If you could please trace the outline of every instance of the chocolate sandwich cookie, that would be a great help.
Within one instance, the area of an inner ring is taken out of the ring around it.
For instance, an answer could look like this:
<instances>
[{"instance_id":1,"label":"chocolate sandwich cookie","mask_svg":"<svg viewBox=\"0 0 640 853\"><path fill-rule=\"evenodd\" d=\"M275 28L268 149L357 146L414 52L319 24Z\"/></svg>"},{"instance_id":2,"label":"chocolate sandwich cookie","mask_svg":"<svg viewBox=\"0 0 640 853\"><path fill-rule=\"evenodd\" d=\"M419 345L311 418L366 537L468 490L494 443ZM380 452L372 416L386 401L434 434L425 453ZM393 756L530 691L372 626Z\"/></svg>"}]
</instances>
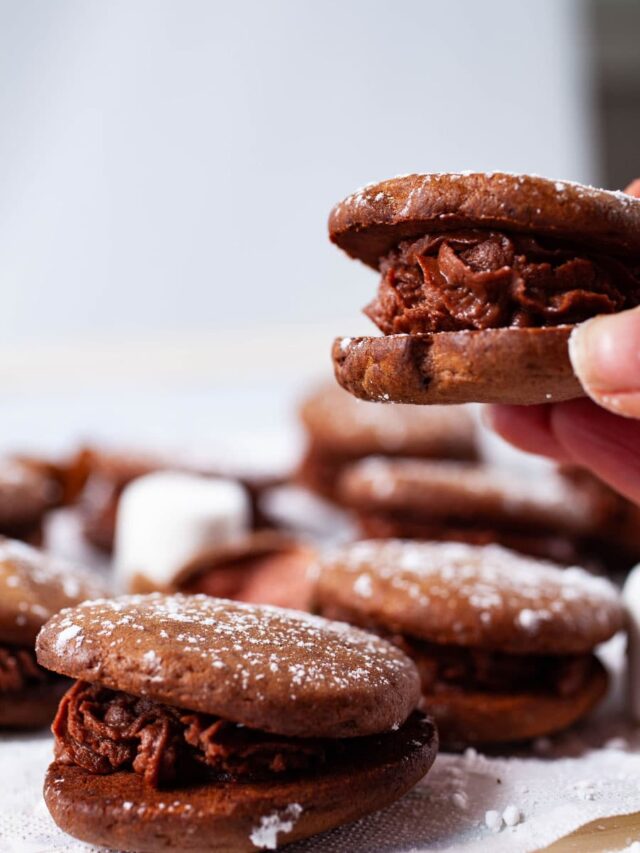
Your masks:
<instances>
[{"instance_id":1,"label":"chocolate sandwich cookie","mask_svg":"<svg viewBox=\"0 0 640 853\"><path fill-rule=\"evenodd\" d=\"M127 851L240 851L274 847L330 829L390 804L423 777L434 760L438 740L432 722L414 709L419 697L419 678L413 663L396 647L366 632L299 612L196 596L154 594L88 603L53 616L38 636L38 660L43 666L79 680L62 700L54 726L55 760L47 772L44 796L57 825L81 840Z\"/></svg>"},{"instance_id":2,"label":"chocolate sandwich cookie","mask_svg":"<svg viewBox=\"0 0 640 853\"><path fill-rule=\"evenodd\" d=\"M452 745L504 743L546 735L565 728L584 716L605 694L608 676L592 650L623 627L623 613L617 592L609 582L577 568L560 569L552 564L523 557L498 546L473 546L455 543L418 543L390 540L357 542L326 557L320 568L315 596L318 612L363 626L393 640L413 658L421 675L424 702L437 721L442 742Z\"/></svg>"},{"instance_id":3,"label":"chocolate sandwich cookie","mask_svg":"<svg viewBox=\"0 0 640 853\"><path fill-rule=\"evenodd\" d=\"M334 500L338 478L345 466L358 459L375 454L392 457L443 458L471 460L477 457L475 426L472 416L464 409L453 411L448 407L432 407L428 410L417 406L380 407L354 398L334 384L324 384L302 402L299 414L307 437L307 448L297 474L298 481L313 491Z\"/></svg>"},{"instance_id":4,"label":"chocolate sandwich cookie","mask_svg":"<svg viewBox=\"0 0 640 853\"><path fill-rule=\"evenodd\" d=\"M527 478L519 471L479 463L371 457L346 468L339 482L339 499L356 513L363 534L368 537L456 541L478 544L498 543L523 553L569 564L580 560L591 553L597 535L611 529L620 501L615 495L592 478L566 476L552 469ZM598 567L616 568L619 564L620 547L599 553Z\"/></svg>"},{"instance_id":5,"label":"chocolate sandwich cookie","mask_svg":"<svg viewBox=\"0 0 640 853\"><path fill-rule=\"evenodd\" d=\"M37 664L34 647L37 633L50 616L60 609L77 603L87 598L105 593L102 585L69 565L60 562L21 542L0 537L0 728L34 728L50 724L54 717L57 703L69 684L67 680L44 669Z\"/></svg>"},{"instance_id":6,"label":"chocolate sandwich cookie","mask_svg":"<svg viewBox=\"0 0 640 853\"><path fill-rule=\"evenodd\" d=\"M337 381L358 398L411 403L503 402L529 404L570 399L584 394L568 357L568 339L574 325L595 315L618 312L640 304L640 201L625 194L532 176L495 173L408 175L365 187L335 206L329 218L330 239L350 255L380 271L382 277L377 297L364 311L382 331L384 337L339 339L334 343L333 358Z\"/></svg>"}]
</instances>

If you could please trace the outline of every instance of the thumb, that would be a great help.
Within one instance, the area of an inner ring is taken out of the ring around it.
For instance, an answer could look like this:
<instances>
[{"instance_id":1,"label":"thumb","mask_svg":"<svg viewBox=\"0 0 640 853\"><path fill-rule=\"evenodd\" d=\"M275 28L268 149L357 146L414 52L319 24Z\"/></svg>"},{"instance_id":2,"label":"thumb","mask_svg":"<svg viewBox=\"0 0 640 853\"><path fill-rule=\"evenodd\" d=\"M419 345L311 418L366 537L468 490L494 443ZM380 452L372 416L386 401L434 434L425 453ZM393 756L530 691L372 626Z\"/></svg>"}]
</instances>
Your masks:
<instances>
[{"instance_id":1,"label":"thumb","mask_svg":"<svg viewBox=\"0 0 640 853\"><path fill-rule=\"evenodd\" d=\"M640 418L640 307L616 314L597 316L577 326L570 337L569 352L573 368L587 394L599 405L617 414L633 418Z\"/></svg>"}]
</instances>

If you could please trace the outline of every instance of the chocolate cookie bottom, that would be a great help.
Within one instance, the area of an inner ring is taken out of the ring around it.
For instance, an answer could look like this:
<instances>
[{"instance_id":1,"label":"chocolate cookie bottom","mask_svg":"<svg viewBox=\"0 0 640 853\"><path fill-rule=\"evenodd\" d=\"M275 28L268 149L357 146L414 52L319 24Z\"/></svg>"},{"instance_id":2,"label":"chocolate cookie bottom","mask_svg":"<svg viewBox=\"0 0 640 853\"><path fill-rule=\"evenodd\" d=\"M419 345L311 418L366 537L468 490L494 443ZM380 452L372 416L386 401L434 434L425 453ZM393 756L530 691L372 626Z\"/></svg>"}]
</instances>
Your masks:
<instances>
[{"instance_id":1,"label":"chocolate cookie bottom","mask_svg":"<svg viewBox=\"0 0 640 853\"><path fill-rule=\"evenodd\" d=\"M433 762L437 749L437 733L430 719L417 712L397 731L371 738L354 738L353 753L334 765L328 763L316 772L301 774L298 778L256 782L221 780L157 789L147 784L138 773L122 771L108 775L97 775L77 766L53 762L47 773L43 795L57 825L80 840L121 850L143 853L176 849L188 851L246 851L293 842L357 819L386 806L401 796L424 776Z\"/></svg>"},{"instance_id":2,"label":"chocolate cookie bottom","mask_svg":"<svg viewBox=\"0 0 640 853\"><path fill-rule=\"evenodd\" d=\"M332 354L336 379L343 388L358 398L371 401L422 404L455 404L468 402L507 403L525 405L564 401L585 395L572 369L568 351L568 343L573 325L542 328L507 328L442 332L426 334L399 334L376 337L340 338L334 342Z\"/></svg>"}]
</instances>

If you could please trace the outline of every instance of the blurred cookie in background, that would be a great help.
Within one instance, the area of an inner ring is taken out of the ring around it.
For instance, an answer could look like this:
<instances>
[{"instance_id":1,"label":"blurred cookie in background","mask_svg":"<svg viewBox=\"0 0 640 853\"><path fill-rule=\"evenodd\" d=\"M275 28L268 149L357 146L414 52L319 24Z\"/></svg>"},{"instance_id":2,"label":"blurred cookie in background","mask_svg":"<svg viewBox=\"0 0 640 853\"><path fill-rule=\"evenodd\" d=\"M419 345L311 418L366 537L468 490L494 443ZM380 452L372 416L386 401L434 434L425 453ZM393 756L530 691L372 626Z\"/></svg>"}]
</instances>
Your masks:
<instances>
[{"instance_id":1,"label":"blurred cookie in background","mask_svg":"<svg viewBox=\"0 0 640 853\"><path fill-rule=\"evenodd\" d=\"M607 673L592 651L624 626L624 613L618 592L610 582L578 568L561 569L551 563L525 557L498 546L473 546L460 543L377 540L354 543L326 554L320 564L314 596L316 610L327 618L340 619L373 631L396 643L414 660L421 676L424 705L435 718L444 744L455 746L505 743L530 739L562 730L587 714L605 694L608 682Z\"/></svg>"},{"instance_id":2,"label":"blurred cookie in background","mask_svg":"<svg viewBox=\"0 0 640 853\"><path fill-rule=\"evenodd\" d=\"M251 499L247 489L236 481L172 471L162 471L148 474L129 484L122 493L118 511L115 556L116 580L121 590L140 593L156 591L169 592L205 593L211 596L304 609L308 606L311 584L306 571L315 559L315 550L304 541L276 530L253 530L252 525Z\"/></svg>"},{"instance_id":3,"label":"blurred cookie in background","mask_svg":"<svg viewBox=\"0 0 640 853\"><path fill-rule=\"evenodd\" d=\"M76 502L86 483L92 464L93 455L90 449L82 447L70 453L58 455L49 455L33 453L16 454L12 458L47 480L52 498L52 507L70 506Z\"/></svg>"},{"instance_id":4,"label":"blurred cookie in background","mask_svg":"<svg viewBox=\"0 0 640 853\"><path fill-rule=\"evenodd\" d=\"M553 468L540 469L533 477L522 471L469 462L372 457L354 464L345 470L339 482L339 500L355 512L363 535L368 537L458 541L479 545L497 543L521 552L566 564L580 562L594 554L593 567L598 569L601 563L612 571L619 566L623 547L622 538L610 552L592 549L595 540L613 532L613 521L620 514L618 497L595 480L580 476L567 477Z\"/></svg>"},{"instance_id":5,"label":"blurred cookie in background","mask_svg":"<svg viewBox=\"0 0 640 853\"><path fill-rule=\"evenodd\" d=\"M0 535L21 540L34 545L41 544L43 532L43 523L46 512L55 505L58 499L59 491L55 483L43 472L18 458L0 458Z\"/></svg>"},{"instance_id":6,"label":"blurred cookie in background","mask_svg":"<svg viewBox=\"0 0 640 853\"><path fill-rule=\"evenodd\" d=\"M21 542L2 537L0 541L0 727L26 729L49 725L53 719L58 701L68 686L67 680L45 670L37 664L34 650L36 637L43 624L53 615L63 608L77 604L87 599L103 597L107 591L100 581L73 565L50 558L42 552Z\"/></svg>"},{"instance_id":7,"label":"blurred cookie in background","mask_svg":"<svg viewBox=\"0 0 640 853\"><path fill-rule=\"evenodd\" d=\"M392 457L442 458L469 460L477 457L477 450L474 421L469 411L462 407L431 406L428 410L420 406L400 405L381 405L358 400L333 383L327 383L318 387L301 405L299 415L307 437L306 451L297 473L298 482L325 497L335 500L338 477L345 466L358 459L375 454Z\"/></svg>"}]
</instances>

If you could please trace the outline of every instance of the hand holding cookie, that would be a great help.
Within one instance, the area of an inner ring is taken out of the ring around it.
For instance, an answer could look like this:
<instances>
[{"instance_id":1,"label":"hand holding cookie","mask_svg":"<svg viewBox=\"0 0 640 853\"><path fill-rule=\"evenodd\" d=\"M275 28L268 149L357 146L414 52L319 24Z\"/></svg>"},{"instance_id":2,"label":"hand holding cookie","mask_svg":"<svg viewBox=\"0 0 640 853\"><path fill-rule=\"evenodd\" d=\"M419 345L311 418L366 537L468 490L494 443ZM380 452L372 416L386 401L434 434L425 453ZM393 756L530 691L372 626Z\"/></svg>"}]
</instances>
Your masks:
<instances>
[{"instance_id":1,"label":"hand holding cookie","mask_svg":"<svg viewBox=\"0 0 640 853\"><path fill-rule=\"evenodd\" d=\"M636 421L640 416L640 309L636 308L616 314L592 318L576 328L570 341L570 354L572 365L590 399L531 407L495 406L490 409L488 417L493 428L507 440L524 450L586 467L623 494L635 501L640 501L640 426ZM640 198L640 180L634 180L625 191Z\"/></svg>"}]
</instances>

